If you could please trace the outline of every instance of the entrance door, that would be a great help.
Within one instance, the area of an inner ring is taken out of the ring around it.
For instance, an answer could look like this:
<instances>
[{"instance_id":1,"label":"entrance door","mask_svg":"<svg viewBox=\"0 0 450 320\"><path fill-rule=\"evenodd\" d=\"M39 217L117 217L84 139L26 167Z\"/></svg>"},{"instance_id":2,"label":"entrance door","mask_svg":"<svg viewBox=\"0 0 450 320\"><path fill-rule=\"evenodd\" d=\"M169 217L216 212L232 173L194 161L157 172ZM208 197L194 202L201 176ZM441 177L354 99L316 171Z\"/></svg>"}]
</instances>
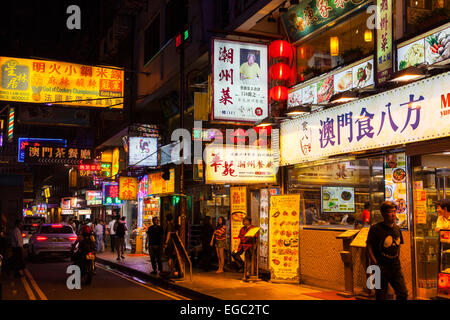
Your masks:
<instances>
[{"instance_id":1,"label":"entrance door","mask_svg":"<svg viewBox=\"0 0 450 320\"><path fill-rule=\"evenodd\" d=\"M435 230L438 215L436 209L435 202L441 199L450 198L450 152L437 153L439 154L426 155L421 157L421 165L413 168L413 199L414 223L415 262L417 297L424 299L429 299L437 296L438 258L439 242L438 234Z\"/></svg>"}]
</instances>

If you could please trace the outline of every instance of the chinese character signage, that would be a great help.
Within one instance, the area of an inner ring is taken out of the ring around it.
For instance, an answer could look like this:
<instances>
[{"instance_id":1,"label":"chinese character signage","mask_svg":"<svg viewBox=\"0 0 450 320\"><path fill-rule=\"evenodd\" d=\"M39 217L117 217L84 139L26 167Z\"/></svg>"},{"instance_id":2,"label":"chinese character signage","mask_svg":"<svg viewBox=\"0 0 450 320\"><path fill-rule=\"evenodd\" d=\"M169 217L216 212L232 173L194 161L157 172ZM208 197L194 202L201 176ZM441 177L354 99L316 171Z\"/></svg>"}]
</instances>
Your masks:
<instances>
[{"instance_id":1,"label":"chinese character signage","mask_svg":"<svg viewBox=\"0 0 450 320\"><path fill-rule=\"evenodd\" d=\"M299 193L291 195L278 195L270 197L269 239L269 267L271 274L271 281L280 281L299 282L299 245L300 197Z\"/></svg>"},{"instance_id":2,"label":"chinese character signage","mask_svg":"<svg viewBox=\"0 0 450 320\"><path fill-rule=\"evenodd\" d=\"M432 30L426 33L401 43L397 47L398 63L397 70L402 70L412 66L414 66L425 63L429 65L446 63L450 57L450 23L448 23L443 26Z\"/></svg>"},{"instance_id":3,"label":"chinese character signage","mask_svg":"<svg viewBox=\"0 0 450 320\"><path fill-rule=\"evenodd\" d=\"M119 183L115 182L104 182L103 185L103 205L118 205L122 204L122 202L119 198Z\"/></svg>"},{"instance_id":4,"label":"chinese character signage","mask_svg":"<svg viewBox=\"0 0 450 320\"><path fill-rule=\"evenodd\" d=\"M49 147L53 146L66 147L67 145L67 140L63 139L57 139L37 138L18 138L18 162L24 162L25 158L25 148L28 146L36 147L37 146L44 146Z\"/></svg>"},{"instance_id":5,"label":"chinese character signage","mask_svg":"<svg viewBox=\"0 0 450 320\"><path fill-rule=\"evenodd\" d=\"M397 204L397 225L403 229L408 229L409 225L408 212L407 179L406 162L406 157L405 153L394 153L385 155L384 164L385 194L385 201L391 201Z\"/></svg>"},{"instance_id":6,"label":"chinese character signage","mask_svg":"<svg viewBox=\"0 0 450 320\"><path fill-rule=\"evenodd\" d=\"M270 250L268 239L269 241L268 227L269 229L269 189L260 189L260 224L259 251L260 251L259 256L259 265L261 269L268 270L269 266L268 260L269 258L269 248Z\"/></svg>"},{"instance_id":7,"label":"chinese character signage","mask_svg":"<svg viewBox=\"0 0 450 320\"><path fill-rule=\"evenodd\" d=\"M306 0L304 1L300 1L300 4L291 7L288 12L282 15L283 24L291 42L295 42L323 27L334 20L347 14L353 10L370 1L356 0Z\"/></svg>"},{"instance_id":8,"label":"chinese character signage","mask_svg":"<svg viewBox=\"0 0 450 320\"><path fill-rule=\"evenodd\" d=\"M152 173L148 175L147 188L147 194L150 195L162 194L173 193L175 192L175 169L170 169L169 171L170 175L169 180L164 180L162 176L163 172Z\"/></svg>"},{"instance_id":9,"label":"chinese character signage","mask_svg":"<svg viewBox=\"0 0 450 320\"><path fill-rule=\"evenodd\" d=\"M86 190L86 200L87 206L103 205L102 204L103 198L103 194L101 190Z\"/></svg>"},{"instance_id":10,"label":"chinese character signage","mask_svg":"<svg viewBox=\"0 0 450 320\"><path fill-rule=\"evenodd\" d=\"M51 104L119 109L123 109L124 83L124 71L119 69L81 65L77 64L53 61L4 57L0 57L0 77L1 83L0 100L7 101Z\"/></svg>"},{"instance_id":11,"label":"chinese character signage","mask_svg":"<svg viewBox=\"0 0 450 320\"><path fill-rule=\"evenodd\" d=\"M240 230L243 226L243 218L247 216L247 191L246 187L230 187L230 205L231 221L230 225L231 233L231 250L233 251L237 249L239 242L238 236Z\"/></svg>"},{"instance_id":12,"label":"chinese character signage","mask_svg":"<svg viewBox=\"0 0 450 320\"><path fill-rule=\"evenodd\" d=\"M248 184L255 183L276 183L276 175L278 167L274 160L273 154L271 149L254 147L237 147L231 146L227 147L211 144L205 148L205 155L206 162L204 166L206 180L206 184L219 183L233 183L240 184L244 183Z\"/></svg>"},{"instance_id":13,"label":"chinese character signage","mask_svg":"<svg viewBox=\"0 0 450 320\"><path fill-rule=\"evenodd\" d=\"M288 108L295 107L304 104L327 103L334 94L350 90L354 88L361 88L371 86L374 84L373 55L371 57L361 60L348 66L337 72L333 72L323 76L315 78L307 82L289 89L288 98Z\"/></svg>"},{"instance_id":14,"label":"chinese character signage","mask_svg":"<svg viewBox=\"0 0 450 320\"><path fill-rule=\"evenodd\" d=\"M90 160L93 155L91 149L74 148L53 146L54 147L44 146L33 146L27 145L25 148L25 155L24 159L26 163L49 164L78 164L85 160Z\"/></svg>"},{"instance_id":15,"label":"chinese character signage","mask_svg":"<svg viewBox=\"0 0 450 320\"><path fill-rule=\"evenodd\" d=\"M138 181L136 177L119 177L119 199L122 200L137 200L138 186Z\"/></svg>"},{"instance_id":16,"label":"chinese character signage","mask_svg":"<svg viewBox=\"0 0 450 320\"><path fill-rule=\"evenodd\" d=\"M253 123L263 119L268 116L269 101L268 98L268 62L267 45L263 44L240 42L221 39L214 39L213 46L213 110L212 119L219 121L248 122Z\"/></svg>"},{"instance_id":17,"label":"chinese character signage","mask_svg":"<svg viewBox=\"0 0 450 320\"><path fill-rule=\"evenodd\" d=\"M450 72L442 74L369 97L351 102L340 106L306 115L292 120L281 123L280 151L282 165L295 164L314 160L333 155L397 145L450 136Z\"/></svg>"},{"instance_id":18,"label":"chinese character signage","mask_svg":"<svg viewBox=\"0 0 450 320\"><path fill-rule=\"evenodd\" d=\"M129 166L144 166L155 167L158 165L157 142L157 138L149 137L129 137Z\"/></svg>"},{"instance_id":19,"label":"chinese character signage","mask_svg":"<svg viewBox=\"0 0 450 320\"><path fill-rule=\"evenodd\" d=\"M377 48L377 77L378 83L382 83L388 80L392 74L393 62L393 30L392 24L393 20L392 5L393 7L392 0L377 0Z\"/></svg>"}]
</instances>

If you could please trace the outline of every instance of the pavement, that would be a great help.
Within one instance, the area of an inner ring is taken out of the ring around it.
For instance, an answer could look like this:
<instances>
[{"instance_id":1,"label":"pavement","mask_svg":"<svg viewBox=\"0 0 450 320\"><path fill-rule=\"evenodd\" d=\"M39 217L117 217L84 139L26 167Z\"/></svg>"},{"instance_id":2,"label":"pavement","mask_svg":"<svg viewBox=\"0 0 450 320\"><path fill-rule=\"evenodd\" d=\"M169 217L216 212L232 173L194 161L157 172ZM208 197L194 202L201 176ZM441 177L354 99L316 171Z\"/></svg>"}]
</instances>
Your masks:
<instances>
[{"instance_id":1,"label":"pavement","mask_svg":"<svg viewBox=\"0 0 450 320\"><path fill-rule=\"evenodd\" d=\"M120 261L116 260L117 256L110 252L97 253L97 259L99 263L111 266L111 267L147 280L166 288L194 298L192 299L249 300L354 300L340 297L336 291L298 284L275 283L263 280L252 282L242 282L242 273L228 271L218 274L214 271L207 272L193 267L192 278L191 280L188 267L185 278L181 280L166 277L164 274L158 275L151 275L152 268L148 254L125 254L125 259ZM167 263L163 261L163 270L168 270Z\"/></svg>"}]
</instances>

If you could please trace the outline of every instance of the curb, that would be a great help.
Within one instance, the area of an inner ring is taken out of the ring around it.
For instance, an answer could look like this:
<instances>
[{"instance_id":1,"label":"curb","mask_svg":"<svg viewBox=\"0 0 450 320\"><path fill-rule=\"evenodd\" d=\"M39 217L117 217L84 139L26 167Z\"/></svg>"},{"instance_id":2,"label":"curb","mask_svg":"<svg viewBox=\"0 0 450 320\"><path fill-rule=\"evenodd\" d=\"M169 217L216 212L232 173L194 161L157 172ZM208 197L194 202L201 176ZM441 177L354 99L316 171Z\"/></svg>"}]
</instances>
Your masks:
<instances>
[{"instance_id":1,"label":"curb","mask_svg":"<svg viewBox=\"0 0 450 320\"><path fill-rule=\"evenodd\" d=\"M96 257L96 260L103 265L107 265L127 274L139 277L165 289L168 289L189 297L195 300L220 300L219 298L202 293L185 287L177 284L171 280L166 279L157 277L151 275L134 269L102 258Z\"/></svg>"}]
</instances>

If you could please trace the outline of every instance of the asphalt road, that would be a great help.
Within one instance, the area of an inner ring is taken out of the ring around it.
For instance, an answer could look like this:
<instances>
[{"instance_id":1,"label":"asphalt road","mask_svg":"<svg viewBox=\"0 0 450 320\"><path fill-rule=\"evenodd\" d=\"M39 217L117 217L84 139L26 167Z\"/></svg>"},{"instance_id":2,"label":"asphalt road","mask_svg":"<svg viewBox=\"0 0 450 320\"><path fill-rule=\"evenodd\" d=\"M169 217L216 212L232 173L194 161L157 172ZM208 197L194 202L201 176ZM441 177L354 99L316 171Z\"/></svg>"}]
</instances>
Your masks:
<instances>
[{"instance_id":1,"label":"asphalt road","mask_svg":"<svg viewBox=\"0 0 450 320\"><path fill-rule=\"evenodd\" d=\"M67 284L67 279L71 274L67 274L67 269L72 263L67 259L49 257L35 262L27 262L26 268L22 277L18 278L4 274L1 279L2 287L2 299L5 300L187 300L187 298L132 277L98 264L96 273L90 285L81 284L81 289L68 289Z\"/></svg>"}]
</instances>

